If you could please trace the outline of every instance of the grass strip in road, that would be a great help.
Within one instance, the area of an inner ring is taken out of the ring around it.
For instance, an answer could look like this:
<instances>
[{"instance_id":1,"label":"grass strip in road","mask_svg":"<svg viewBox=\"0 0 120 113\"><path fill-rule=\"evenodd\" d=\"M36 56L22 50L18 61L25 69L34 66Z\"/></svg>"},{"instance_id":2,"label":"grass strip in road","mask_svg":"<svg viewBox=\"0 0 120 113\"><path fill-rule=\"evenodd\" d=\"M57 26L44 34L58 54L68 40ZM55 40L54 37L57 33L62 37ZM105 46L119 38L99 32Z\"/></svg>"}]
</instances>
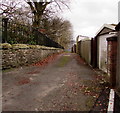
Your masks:
<instances>
[{"instance_id":1,"label":"grass strip in road","mask_svg":"<svg viewBox=\"0 0 120 113\"><path fill-rule=\"evenodd\" d=\"M59 67L63 67L70 61L70 57L68 56L62 56L59 61L57 65L55 66Z\"/></svg>"}]
</instances>

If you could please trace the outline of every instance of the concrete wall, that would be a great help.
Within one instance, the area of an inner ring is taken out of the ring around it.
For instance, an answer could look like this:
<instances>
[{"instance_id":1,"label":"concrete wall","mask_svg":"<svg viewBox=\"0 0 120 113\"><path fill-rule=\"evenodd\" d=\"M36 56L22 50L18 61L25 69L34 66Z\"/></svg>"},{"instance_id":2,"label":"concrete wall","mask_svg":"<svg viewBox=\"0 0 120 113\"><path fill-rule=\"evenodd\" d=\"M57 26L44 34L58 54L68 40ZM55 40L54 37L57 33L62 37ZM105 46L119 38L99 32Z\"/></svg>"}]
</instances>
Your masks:
<instances>
[{"instance_id":1,"label":"concrete wall","mask_svg":"<svg viewBox=\"0 0 120 113\"><path fill-rule=\"evenodd\" d=\"M1 53L2 51L2 68L4 69L8 68L17 67L23 65L34 63L41 60L46 57L54 53L62 52L64 50L60 49L47 47L37 46L37 49L36 47L30 48L32 47L21 47L23 48L19 47L21 48L17 47L17 49L14 45L14 47L8 48L4 48L0 50Z\"/></svg>"},{"instance_id":2,"label":"concrete wall","mask_svg":"<svg viewBox=\"0 0 120 113\"><path fill-rule=\"evenodd\" d=\"M82 47L78 47L81 49L80 52L81 57L89 64L91 64L91 40L84 40L86 41L81 41L80 46Z\"/></svg>"},{"instance_id":3,"label":"concrete wall","mask_svg":"<svg viewBox=\"0 0 120 113\"><path fill-rule=\"evenodd\" d=\"M108 34L104 35L98 36L97 41L97 67L103 71L107 73L107 42L106 38L108 38Z\"/></svg>"}]
</instances>

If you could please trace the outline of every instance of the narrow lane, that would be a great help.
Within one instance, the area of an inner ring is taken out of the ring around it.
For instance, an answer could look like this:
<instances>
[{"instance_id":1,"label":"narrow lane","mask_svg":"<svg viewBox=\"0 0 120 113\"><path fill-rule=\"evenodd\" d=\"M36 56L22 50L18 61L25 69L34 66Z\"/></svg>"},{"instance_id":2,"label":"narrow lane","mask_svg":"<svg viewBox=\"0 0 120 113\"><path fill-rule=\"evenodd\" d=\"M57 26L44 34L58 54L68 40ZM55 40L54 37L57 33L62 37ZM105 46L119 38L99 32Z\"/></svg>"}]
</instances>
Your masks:
<instances>
[{"instance_id":1,"label":"narrow lane","mask_svg":"<svg viewBox=\"0 0 120 113\"><path fill-rule=\"evenodd\" d=\"M3 72L3 111L50 111L48 110L57 111L89 111L92 107L97 97L97 94L91 94L90 96L90 93L86 86L95 85L91 83L94 79L95 72L80 59L78 57L76 54L68 53L64 53L59 55L58 55L55 60L51 63L44 67L36 66L25 66L22 68L17 68L9 71ZM93 89L98 93L99 93L99 87L98 90Z\"/></svg>"}]
</instances>

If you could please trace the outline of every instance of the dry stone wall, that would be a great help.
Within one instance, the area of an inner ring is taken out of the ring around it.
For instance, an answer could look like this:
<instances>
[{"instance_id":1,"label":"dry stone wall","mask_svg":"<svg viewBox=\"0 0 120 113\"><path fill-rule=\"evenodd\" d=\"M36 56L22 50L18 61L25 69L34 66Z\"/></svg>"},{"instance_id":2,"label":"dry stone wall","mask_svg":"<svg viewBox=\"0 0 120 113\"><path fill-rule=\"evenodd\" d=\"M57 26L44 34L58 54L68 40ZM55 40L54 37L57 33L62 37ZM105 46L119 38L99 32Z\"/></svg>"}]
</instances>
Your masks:
<instances>
[{"instance_id":1,"label":"dry stone wall","mask_svg":"<svg viewBox=\"0 0 120 113\"><path fill-rule=\"evenodd\" d=\"M64 49L55 48L40 46L36 45L35 47L35 45L31 46L30 44L30 46L23 44L19 45L15 44L17 45L9 45L11 44L7 45L7 44L5 45L3 44L0 46L1 50L0 48L0 53L2 53L2 62L1 66L2 64L1 68L4 69L6 69L20 66L34 63L41 60L46 57L52 54L62 52L63 50Z\"/></svg>"}]
</instances>

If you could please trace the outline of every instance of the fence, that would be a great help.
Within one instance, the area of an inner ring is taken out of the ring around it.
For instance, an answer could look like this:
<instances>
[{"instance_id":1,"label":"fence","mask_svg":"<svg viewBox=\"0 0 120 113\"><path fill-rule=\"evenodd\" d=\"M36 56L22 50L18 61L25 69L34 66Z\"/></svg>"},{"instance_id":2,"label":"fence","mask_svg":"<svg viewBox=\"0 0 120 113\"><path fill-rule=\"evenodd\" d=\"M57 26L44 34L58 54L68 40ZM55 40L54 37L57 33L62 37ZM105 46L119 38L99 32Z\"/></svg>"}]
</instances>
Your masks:
<instances>
[{"instance_id":1,"label":"fence","mask_svg":"<svg viewBox=\"0 0 120 113\"><path fill-rule=\"evenodd\" d=\"M28 26L19 24L12 22L8 21L8 18L3 18L2 21L2 43L6 43L5 42L12 44L16 43L29 44L42 45L46 46L51 47L61 48L64 49L61 45L51 39L44 34L42 34L39 30L39 29L31 27L33 26Z\"/></svg>"}]
</instances>

